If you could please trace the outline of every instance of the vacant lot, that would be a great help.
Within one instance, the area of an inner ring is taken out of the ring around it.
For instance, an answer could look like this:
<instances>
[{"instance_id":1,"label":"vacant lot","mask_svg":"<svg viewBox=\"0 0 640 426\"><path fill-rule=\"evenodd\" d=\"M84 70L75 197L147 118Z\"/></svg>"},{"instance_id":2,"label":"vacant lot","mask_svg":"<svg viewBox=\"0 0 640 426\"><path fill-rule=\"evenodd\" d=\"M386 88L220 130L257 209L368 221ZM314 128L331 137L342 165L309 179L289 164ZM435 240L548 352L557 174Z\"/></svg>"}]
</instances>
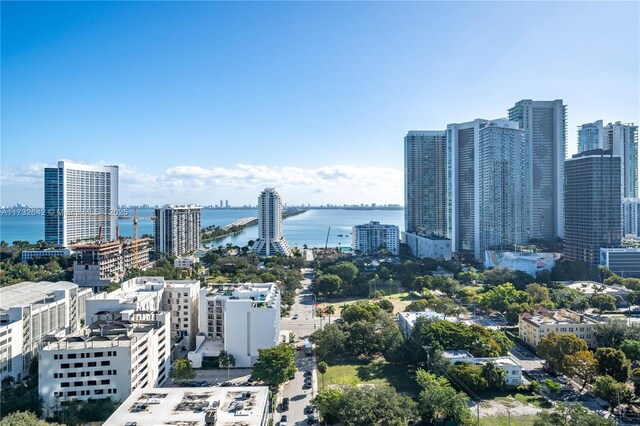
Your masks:
<instances>
[{"instance_id":1,"label":"vacant lot","mask_svg":"<svg viewBox=\"0 0 640 426\"><path fill-rule=\"evenodd\" d=\"M355 360L341 360L329 363L329 368L324 378L324 386L356 384L384 384L392 386L399 392L417 394L419 391L419 387L405 365L401 365L391 364L383 360L370 362ZM320 374L318 380L321 387L323 386L323 380Z\"/></svg>"},{"instance_id":2,"label":"vacant lot","mask_svg":"<svg viewBox=\"0 0 640 426\"><path fill-rule=\"evenodd\" d=\"M481 418L480 425L483 426L532 426L535 420L535 416L513 416L509 419L507 415L504 416L488 417Z\"/></svg>"}]
</instances>

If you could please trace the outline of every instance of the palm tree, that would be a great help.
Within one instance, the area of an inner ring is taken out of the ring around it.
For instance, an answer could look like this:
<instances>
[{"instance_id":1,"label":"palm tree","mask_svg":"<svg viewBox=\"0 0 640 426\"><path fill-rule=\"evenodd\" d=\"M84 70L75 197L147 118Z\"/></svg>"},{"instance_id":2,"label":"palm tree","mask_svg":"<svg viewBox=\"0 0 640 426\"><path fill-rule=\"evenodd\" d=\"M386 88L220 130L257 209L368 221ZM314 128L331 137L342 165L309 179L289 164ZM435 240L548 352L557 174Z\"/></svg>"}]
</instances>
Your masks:
<instances>
[{"instance_id":1,"label":"palm tree","mask_svg":"<svg viewBox=\"0 0 640 426\"><path fill-rule=\"evenodd\" d=\"M502 390L505 380L505 371L500 368L492 361L488 361L483 365L482 370L482 374L486 381L490 389L498 389Z\"/></svg>"},{"instance_id":2,"label":"palm tree","mask_svg":"<svg viewBox=\"0 0 640 426\"><path fill-rule=\"evenodd\" d=\"M322 361L323 362L318 363L317 367L318 371L322 376L323 385L323 389L325 387L324 376L328 369L328 365L326 362Z\"/></svg>"},{"instance_id":3,"label":"palm tree","mask_svg":"<svg viewBox=\"0 0 640 426\"><path fill-rule=\"evenodd\" d=\"M335 314L335 307L332 305L328 305L330 306L325 307L324 312L329 317L328 322L330 325L331 323L331 315Z\"/></svg>"}]
</instances>

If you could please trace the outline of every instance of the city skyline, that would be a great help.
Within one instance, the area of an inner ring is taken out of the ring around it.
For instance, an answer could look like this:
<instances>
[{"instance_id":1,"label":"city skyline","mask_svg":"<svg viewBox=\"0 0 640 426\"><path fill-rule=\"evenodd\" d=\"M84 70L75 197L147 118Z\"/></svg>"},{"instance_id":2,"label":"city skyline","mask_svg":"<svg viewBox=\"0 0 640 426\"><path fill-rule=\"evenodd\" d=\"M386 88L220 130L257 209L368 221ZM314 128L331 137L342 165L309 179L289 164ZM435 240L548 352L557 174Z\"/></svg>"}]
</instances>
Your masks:
<instances>
[{"instance_id":1,"label":"city skyline","mask_svg":"<svg viewBox=\"0 0 640 426\"><path fill-rule=\"evenodd\" d=\"M521 99L547 100L562 99L568 108L568 157L577 152L577 126L599 120L639 123L640 89L638 3L331 3L187 3L2 3L2 205L25 204L42 205L44 168L64 159L87 164L117 164L120 168L120 204L213 203L220 199L234 200L234 205L253 204L256 191L274 185L290 204L403 203L403 136L412 130L436 130L479 117L508 117L508 108ZM606 52L608 57L626 58L624 68L604 60L592 61L585 72L584 52ZM488 29L487 20L501 23ZM450 31L452 21L461 30Z\"/></svg>"}]
</instances>

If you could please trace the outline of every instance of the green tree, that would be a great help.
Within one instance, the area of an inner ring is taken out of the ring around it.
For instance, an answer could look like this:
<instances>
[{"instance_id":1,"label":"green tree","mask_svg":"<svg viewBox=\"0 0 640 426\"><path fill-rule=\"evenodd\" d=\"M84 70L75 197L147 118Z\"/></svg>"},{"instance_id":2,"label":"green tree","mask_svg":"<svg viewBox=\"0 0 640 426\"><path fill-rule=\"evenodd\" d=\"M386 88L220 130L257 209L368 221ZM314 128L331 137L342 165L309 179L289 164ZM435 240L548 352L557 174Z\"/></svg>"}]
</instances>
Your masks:
<instances>
[{"instance_id":1,"label":"green tree","mask_svg":"<svg viewBox=\"0 0 640 426\"><path fill-rule=\"evenodd\" d=\"M615 426L616 422L613 418L606 419L595 413L590 411L579 403L568 404L560 402L556 404L553 410L544 410L537 413L533 425L534 426Z\"/></svg>"},{"instance_id":2,"label":"green tree","mask_svg":"<svg viewBox=\"0 0 640 426\"><path fill-rule=\"evenodd\" d=\"M628 359L632 361L636 361L640 360L640 341L636 340L625 340L621 343L620 348L625 354Z\"/></svg>"},{"instance_id":3,"label":"green tree","mask_svg":"<svg viewBox=\"0 0 640 426\"><path fill-rule=\"evenodd\" d=\"M599 310L601 313L605 311L611 311L616 309L616 300L613 296L606 294L596 294L591 297L589 304L595 309Z\"/></svg>"},{"instance_id":4,"label":"green tree","mask_svg":"<svg viewBox=\"0 0 640 426\"><path fill-rule=\"evenodd\" d=\"M196 376L196 371L191 365L190 361L186 358L179 358L174 360L172 364L172 368L170 373L170 377L177 380L193 380Z\"/></svg>"},{"instance_id":5,"label":"green tree","mask_svg":"<svg viewBox=\"0 0 640 426\"><path fill-rule=\"evenodd\" d=\"M341 278L342 282L350 284L352 283L358 273L358 269L353 263L344 261L331 266L326 269L326 273L336 275Z\"/></svg>"},{"instance_id":6,"label":"green tree","mask_svg":"<svg viewBox=\"0 0 640 426\"><path fill-rule=\"evenodd\" d=\"M537 304L550 299L550 293L548 288L537 283L531 283L526 286L525 291L529 296L532 303Z\"/></svg>"},{"instance_id":7,"label":"green tree","mask_svg":"<svg viewBox=\"0 0 640 426\"><path fill-rule=\"evenodd\" d=\"M418 299L408 304L405 309L405 312L421 312L426 310L429 306L429 302L425 299Z\"/></svg>"},{"instance_id":8,"label":"green tree","mask_svg":"<svg viewBox=\"0 0 640 426\"><path fill-rule=\"evenodd\" d=\"M322 361L323 362L319 362L317 366L318 371L322 376L323 384L323 388L325 387L324 376L328 369L328 365L326 362Z\"/></svg>"},{"instance_id":9,"label":"green tree","mask_svg":"<svg viewBox=\"0 0 640 426\"><path fill-rule=\"evenodd\" d=\"M575 354L576 352L589 350L585 341L572 334L560 334L552 332L541 339L537 347L537 354L544 359L556 370L561 370L562 364L565 356Z\"/></svg>"},{"instance_id":10,"label":"green tree","mask_svg":"<svg viewBox=\"0 0 640 426\"><path fill-rule=\"evenodd\" d=\"M459 273L457 278L459 282L463 284L468 285L472 284L479 279L479 275L473 270L469 270L469 271Z\"/></svg>"},{"instance_id":11,"label":"green tree","mask_svg":"<svg viewBox=\"0 0 640 426\"><path fill-rule=\"evenodd\" d=\"M0 426L54 426L58 423L53 424L40 419L33 412L27 411L17 411L4 416L0 421Z\"/></svg>"},{"instance_id":12,"label":"green tree","mask_svg":"<svg viewBox=\"0 0 640 426\"><path fill-rule=\"evenodd\" d=\"M552 380L548 378L543 380L544 385L545 385L549 392L553 394L558 393L561 389L561 388L560 384L555 382Z\"/></svg>"},{"instance_id":13,"label":"green tree","mask_svg":"<svg viewBox=\"0 0 640 426\"><path fill-rule=\"evenodd\" d=\"M342 356L345 350L345 344L348 338L348 334L344 332L338 324L331 324L323 328L314 332L311 336L311 340L315 344L317 353L321 359L329 359Z\"/></svg>"},{"instance_id":14,"label":"green tree","mask_svg":"<svg viewBox=\"0 0 640 426\"><path fill-rule=\"evenodd\" d=\"M609 403L611 412L612 414L617 405L629 403L632 397L632 392L630 387L625 383L620 383L610 376L602 376L597 379L593 387L594 394Z\"/></svg>"},{"instance_id":15,"label":"green tree","mask_svg":"<svg viewBox=\"0 0 640 426\"><path fill-rule=\"evenodd\" d=\"M631 375L631 380L634 386L634 392L637 398L638 397L640 396L640 368L634 368Z\"/></svg>"},{"instance_id":16,"label":"green tree","mask_svg":"<svg viewBox=\"0 0 640 426\"><path fill-rule=\"evenodd\" d=\"M389 425L404 425L417 414L416 404L410 397L397 394L393 388L386 386L382 386L374 385L365 387L353 386L348 387L344 392L340 415L341 423L347 426L372 425L383 423Z\"/></svg>"},{"instance_id":17,"label":"green tree","mask_svg":"<svg viewBox=\"0 0 640 426\"><path fill-rule=\"evenodd\" d=\"M253 368L253 376L258 380L274 385L279 385L287 381L296 371L295 359L295 351L289 344L283 343L272 348L258 349L259 357Z\"/></svg>"},{"instance_id":18,"label":"green tree","mask_svg":"<svg viewBox=\"0 0 640 426\"><path fill-rule=\"evenodd\" d=\"M598 370L601 375L608 375L620 382L625 382L628 380L630 372L630 362L626 357L623 351L612 348L605 347L596 349L595 357L598 362Z\"/></svg>"},{"instance_id":19,"label":"green tree","mask_svg":"<svg viewBox=\"0 0 640 426\"><path fill-rule=\"evenodd\" d=\"M562 371L568 376L576 379L582 381L582 386L580 391L582 391L586 385L594 381L598 371L598 362L591 351L579 351L564 357L562 363Z\"/></svg>"},{"instance_id":20,"label":"green tree","mask_svg":"<svg viewBox=\"0 0 640 426\"><path fill-rule=\"evenodd\" d=\"M599 347L609 347L618 348L624 340L631 339L640 340L640 327L633 325L628 325L625 320L608 320L608 321L597 324L594 330L594 334Z\"/></svg>"},{"instance_id":21,"label":"green tree","mask_svg":"<svg viewBox=\"0 0 640 426\"><path fill-rule=\"evenodd\" d=\"M503 313L506 313L508 307L513 303L521 303L527 300L527 294L517 290L512 283L507 283L497 286L488 291L481 296L480 306L486 308Z\"/></svg>"},{"instance_id":22,"label":"green tree","mask_svg":"<svg viewBox=\"0 0 640 426\"><path fill-rule=\"evenodd\" d=\"M227 368L228 376L228 381L230 378L230 367L235 367L236 363L235 358L232 354L228 353L226 350L222 350L219 355L218 359L219 363L219 366L224 368L225 367Z\"/></svg>"},{"instance_id":23,"label":"green tree","mask_svg":"<svg viewBox=\"0 0 640 426\"><path fill-rule=\"evenodd\" d=\"M492 361L487 361L482 367L482 375L485 379L490 390L502 390L504 387L506 376L506 372L500 368Z\"/></svg>"},{"instance_id":24,"label":"green tree","mask_svg":"<svg viewBox=\"0 0 640 426\"><path fill-rule=\"evenodd\" d=\"M327 275L322 275L316 279L316 283L313 289L315 293L319 294L328 295L332 295L338 292L342 284L342 279L338 275L330 274L325 274Z\"/></svg>"},{"instance_id":25,"label":"green tree","mask_svg":"<svg viewBox=\"0 0 640 426\"><path fill-rule=\"evenodd\" d=\"M364 321L368 322L372 321L376 314L382 310L379 305L367 301L365 302L359 302L347 305L341 312L342 319L347 323L351 323L360 321Z\"/></svg>"},{"instance_id":26,"label":"green tree","mask_svg":"<svg viewBox=\"0 0 640 426\"><path fill-rule=\"evenodd\" d=\"M340 421L340 413L343 402L343 390L338 388L323 388L318 393L314 399L311 402L314 407L318 409L319 413L326 423L331 424L336 423Z\"/></svg>"},{"instance_id":27,"label":"green tree","mask_svg":"<svg viewBox=\"0 0 640 426\"><path fill-rule=\"evenodd\" d=\"M377 302L377 304L385 311L389 313L393 313L394 307L392 303L387 299L383 299Z\"/></svg>"},{"instance_id":28,"label":"green tree","mask_svg":"<svg viewBox=\"0 0 640 426\"><path fill-rule=\"evenodd\" d=\"M335 313L335 307L332 305L328 305L328 306L324 308L324 313L328 316L329 320L329 324L331 324L331 315L334 315Z\"/></svg>"},{"instance_id":29,"label":"green tree","mask_svg":"<svg viewBox=\"0 0 640 426\"><path fill-rule=\"evenodd\" d=\"M457 379L454 382L463 384L460 390L464 390L465 387L474 391L483 392L489 389L489 384L484 376L482 367L463 362L459 362L452 366L450 370L450 374Z\"/></svg>"},{"instance_id":30,"label":"green tree","mask_svg":"<svg viewBox=\"0 0 640 426\"><path fill-rule=\"evenodd\" d=\"M447 380L443 377L439 377L434 374L418 369L416 372L416 380L423 390L420 393L418 399L418 409L423 420L430 423L442 419L450 419L457 422L464 422L470 418L470 412L467 404L468 398L464 392L456 392Z\"/></svg>"}]
</instances>

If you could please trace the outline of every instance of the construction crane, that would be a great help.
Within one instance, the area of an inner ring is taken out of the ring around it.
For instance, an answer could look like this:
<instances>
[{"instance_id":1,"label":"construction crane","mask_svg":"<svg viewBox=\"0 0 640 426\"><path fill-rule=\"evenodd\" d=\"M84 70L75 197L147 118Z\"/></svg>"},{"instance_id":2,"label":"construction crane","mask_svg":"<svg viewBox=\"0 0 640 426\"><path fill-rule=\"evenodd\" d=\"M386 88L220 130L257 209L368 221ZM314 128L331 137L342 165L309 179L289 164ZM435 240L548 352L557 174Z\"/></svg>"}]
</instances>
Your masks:
<instances>
[{"instance_id":1,"label":"construction crane","mask_svg":"<svg viewBox=\"0 0 640 426\"><path fill-rule=\"evenodd\" d=\"M326 256L327 251L329 235L330 233L331 227L329 227L328 230L326 239L324 252Z\"/></svg>"}]
</instances>

